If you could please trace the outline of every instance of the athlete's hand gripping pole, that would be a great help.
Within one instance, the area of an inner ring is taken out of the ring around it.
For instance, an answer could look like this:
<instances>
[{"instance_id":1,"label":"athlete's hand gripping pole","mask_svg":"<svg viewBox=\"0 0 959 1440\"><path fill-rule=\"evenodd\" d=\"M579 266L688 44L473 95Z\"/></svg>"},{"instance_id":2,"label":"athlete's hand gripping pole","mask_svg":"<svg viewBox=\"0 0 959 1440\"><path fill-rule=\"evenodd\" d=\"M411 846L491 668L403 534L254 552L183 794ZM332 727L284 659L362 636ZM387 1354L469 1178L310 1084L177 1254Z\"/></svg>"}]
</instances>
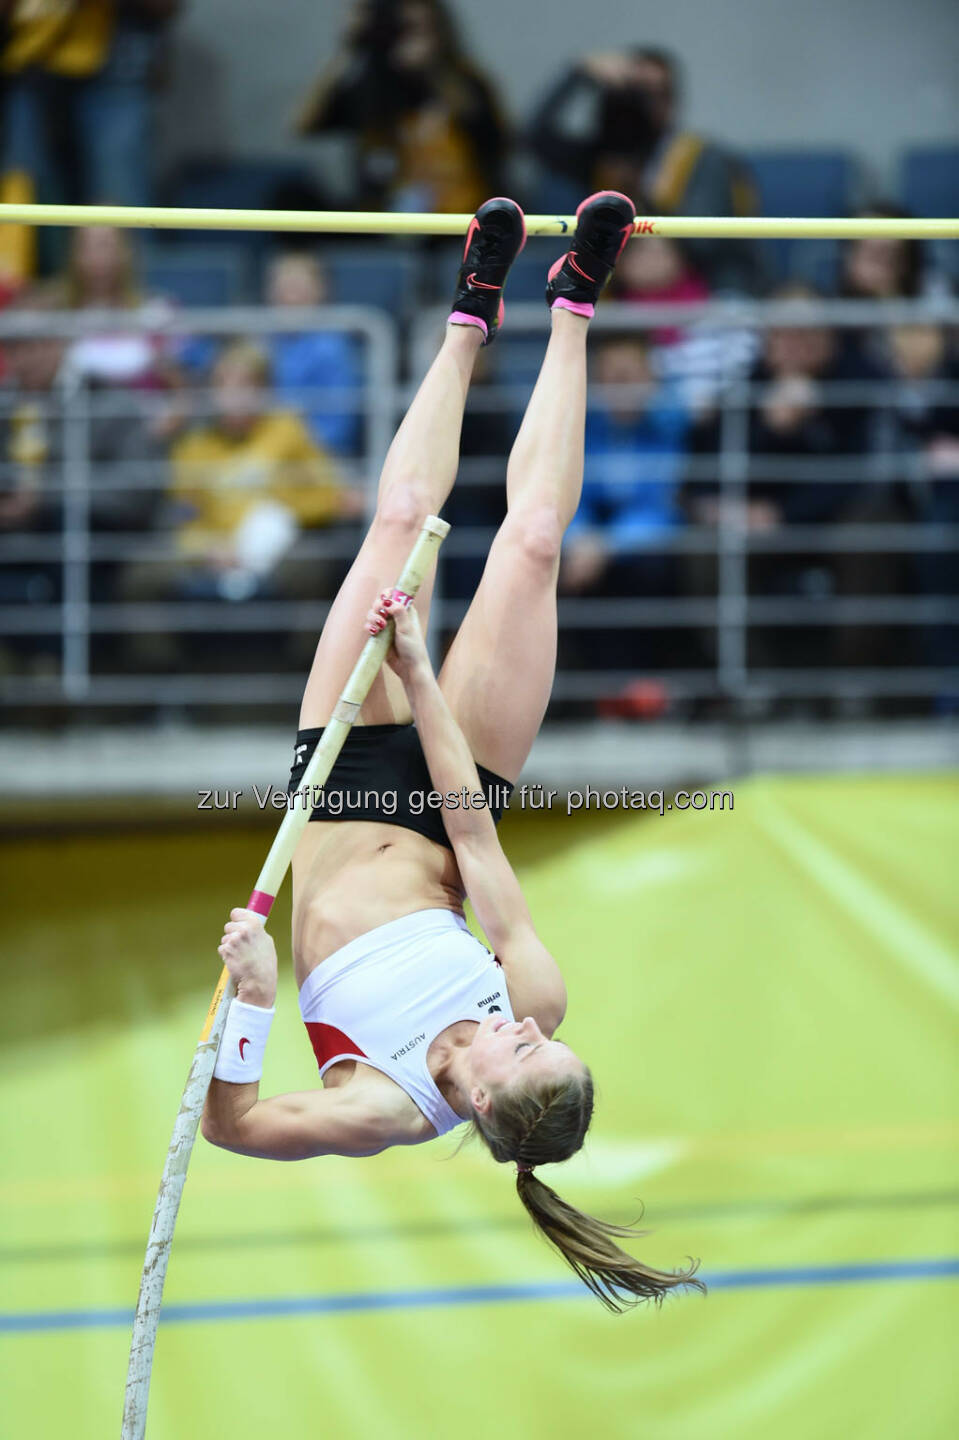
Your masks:
<instances>
[{"instance_id":1,"label":"athlete's hand gripping pole","mask_svg":"<svg viewBox=\"0 0 959 1440\"><path fill-rule=\"evenodd\" d=\"M145 1429L153 1353L172 1238L190 1157L213 1071L222 1032L235 989L224 966L194 1055L165 1163L149 1236L132 1334L121 1440L142 1440ZM324 785L390 648L393 624L368 639L301 781L303 791ZM248 901L248 908L258 913L265 923L313 808L308 802L289 806ZM409 597L416 595L450 526L438 517L428 516L395 587Z\"/></svg>"}]
</instances>

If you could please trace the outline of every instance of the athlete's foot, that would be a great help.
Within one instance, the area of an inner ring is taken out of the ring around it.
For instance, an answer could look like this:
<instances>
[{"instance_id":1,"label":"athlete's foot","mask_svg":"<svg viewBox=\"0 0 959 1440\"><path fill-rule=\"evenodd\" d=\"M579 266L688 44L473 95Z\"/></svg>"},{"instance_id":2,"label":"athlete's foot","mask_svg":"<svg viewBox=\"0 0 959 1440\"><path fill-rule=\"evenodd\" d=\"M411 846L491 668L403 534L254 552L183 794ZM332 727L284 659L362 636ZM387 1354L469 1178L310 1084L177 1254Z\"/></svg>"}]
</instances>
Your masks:
<instances>
[{"instance_id":1,"label":"athlete's foot","mask_svg":"<svg viewBox=\"0 0 959 1440\"><path fill-rule=\"evenodd\" d=\"M521 208L511 199L499 197L486 201L477 211L468 230L449 323L475 326L483 332L483 344L491 344L502 322L504 310L502 292L510 267L526 242L525 220Z\"/></svg>"},{"instance_id":2,"label":"athlete's foot","mask_svg":"<svg viewBox=\"0 0 959 1440\"><path fill-rule=\"evenodd\" d=\"M589 318L624 246L632 233L635 220L634 206L627 196L615 191L601 191L587 198L577 209L577 225L570 250L550 268L545 297L550 308L561 308Z\"/></svg>"}]
</instances>

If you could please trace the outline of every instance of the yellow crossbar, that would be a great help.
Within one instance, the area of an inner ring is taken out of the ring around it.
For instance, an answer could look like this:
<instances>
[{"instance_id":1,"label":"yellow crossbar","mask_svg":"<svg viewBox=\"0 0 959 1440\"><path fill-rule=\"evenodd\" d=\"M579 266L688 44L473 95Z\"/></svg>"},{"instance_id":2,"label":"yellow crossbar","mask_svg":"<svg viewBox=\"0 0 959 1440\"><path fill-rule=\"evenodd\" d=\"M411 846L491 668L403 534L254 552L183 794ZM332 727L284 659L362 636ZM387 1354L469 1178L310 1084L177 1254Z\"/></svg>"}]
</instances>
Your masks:
<instances>
[{"instance_id":1,"label":"yellow crossbar","mask_svg":"<svg viewBox=\"0 0 959 1440\"><path fill-rule=\"evenodd\" d=\"M399 213L348 211L294 211L185 208L0 204L0 223L57 226L115 226L125 228L145 228L401 235L463 235L472 217L466 214ZM680 238L825 238L848 239L871 237L918 239L959 238L959 219L708 217L662 216L637 219L635 234ZM527 229L530 236L563 236L575 229L575 216L527 215Z\"/></svg>"}]
</instances>

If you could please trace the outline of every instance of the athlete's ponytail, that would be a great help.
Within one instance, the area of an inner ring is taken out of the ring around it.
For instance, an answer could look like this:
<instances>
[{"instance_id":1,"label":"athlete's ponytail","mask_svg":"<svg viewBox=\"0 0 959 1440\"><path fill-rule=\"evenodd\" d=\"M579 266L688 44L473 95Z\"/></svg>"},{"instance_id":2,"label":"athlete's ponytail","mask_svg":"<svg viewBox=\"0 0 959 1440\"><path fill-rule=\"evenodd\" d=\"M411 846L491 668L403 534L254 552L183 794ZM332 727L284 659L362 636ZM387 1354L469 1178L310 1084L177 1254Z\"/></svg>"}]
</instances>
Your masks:
<instances>
[{"instance_id":1,"label":"athlete's ponytail","mask_svg":"<svg viewBox=\"0 0 959 1440\"><path fill-rule=\"evenodd\" d=\"M516 1191L533 1222L585 1284L607 1308L618 1313L646 1299L659 1303L669 1290L684 1286L705 1290L703 1283L695 1277L696 1263L675 1273L646 1266L615 1243L612 1237L637 1239L645 1233L634 1228L609 1224L573 1208L534 1174L534 1166L565 1160L581 1148L593 1111L593 1086L590 1071L584 1066L581 1072L547 1082L532 1090L503 1090L494 1097L491 1109L483 1117L474 1112L473 1123L496 1160L517 1163Z\"/></svg>"},{"instance_id":2,"label":"athlete's ponytail","mask_svg":"<svg viewBox=\"0 0 959 1440\"><path fill-rule=\"evenodd\" d=\"M658 1304L669 1290L685 1285L705 1291L703 1283L694 1277L695 1262L686 1270L675 1272L661 1271L644 1264L615 1244L612 1237L640 1238L645 1232L630 1227L613 1225L586 1214L569 1205L550 1187L537 1178L531 1169L518 1171L516 1179L517 1192L526 1210L539 1230L555 1247L578 1276L607 1308L618 1313L644 1300L652 1300Z\"/></svg>"}]
</instances>

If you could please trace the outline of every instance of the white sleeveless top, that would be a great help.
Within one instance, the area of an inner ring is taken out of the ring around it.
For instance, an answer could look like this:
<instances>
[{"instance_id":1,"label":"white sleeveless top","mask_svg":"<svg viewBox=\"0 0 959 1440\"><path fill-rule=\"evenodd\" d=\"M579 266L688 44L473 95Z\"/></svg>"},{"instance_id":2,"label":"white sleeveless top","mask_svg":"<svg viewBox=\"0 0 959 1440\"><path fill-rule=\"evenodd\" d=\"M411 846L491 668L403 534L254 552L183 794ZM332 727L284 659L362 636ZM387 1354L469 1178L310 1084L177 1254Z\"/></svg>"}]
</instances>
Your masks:
<instances>
[{"instance_id":1,"label":"white sleeveless top","mask_svg":"<svg viewBox=\"0 0 959 1440\"><path fill-rule=\"evenodd\" d=\"M426 1061L431 1042L447 1027L461 1020L480 1021L493 1012L514 1019L504 974L499 963L470 932L463 917L444 909L429 909L402 917L364 934L332 954L312 971L299 991L299 1004L322 1075L338 1060L353 1059L385 1073L407 1093L440 1135L465 1122L448 1104L430 1076Z\"/></svg>"}]
</instances>

